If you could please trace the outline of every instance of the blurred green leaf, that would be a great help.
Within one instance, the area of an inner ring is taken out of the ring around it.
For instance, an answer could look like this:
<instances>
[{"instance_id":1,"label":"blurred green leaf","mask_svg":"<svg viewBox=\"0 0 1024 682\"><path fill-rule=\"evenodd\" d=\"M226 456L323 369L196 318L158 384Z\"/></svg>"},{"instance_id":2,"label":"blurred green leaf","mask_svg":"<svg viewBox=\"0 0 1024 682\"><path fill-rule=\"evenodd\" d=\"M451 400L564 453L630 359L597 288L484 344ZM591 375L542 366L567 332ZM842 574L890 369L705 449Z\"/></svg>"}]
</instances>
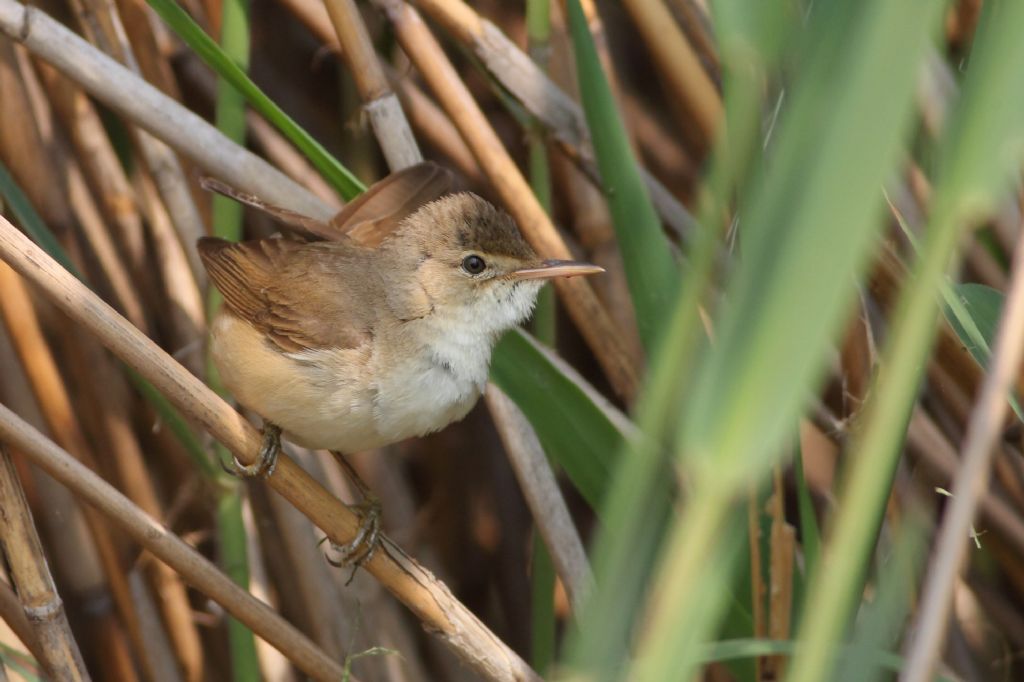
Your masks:
<instances>
[{"instance_id":1,"label":"blurred green leaf","mask_svg":"<svg viewBox=\"0 0 1024 682\"><path fill-rule=\"evenodd\" d=\"M613 96L602 68L584 15L578 0L569 0L567 5L581 97L620 249L636 314L640 335L649 353L652 349L679 287L678 267L673 258L671 245L664 233L641 176Z\"/></svg>"},{"instance_id":2,"label":"blurred green leaf","mask_svg":"<svg viewBox=\"0 0 1024 682\"><path fill-rule=\"evenodd\" d=\"M234 86L258 112L279 129L299 150L303 152L320 173L333 185L347 201L365 190L365 186L265 94L199 25L179 6L171 0L148 0L149 4L186 44L196 52L216 73Z\"/></svg>"},{"instance_id":3,"label":"blurred green leaf","mask_svg":"<svg viewBox=\"0 0 1024 682\"><path fill-rule=\"evenodd\" d=\"M693 494L686 498L660 558L644 623L637 664L631 673L642 679L687 678L693 673L697 648L711 636L728 601L719 575L733 570L727 545L743 541L729 534L737 496L766 472L786 451L784 444L809 397L820 382L834 340L854 299L857 281L883 227L880 179L888 177L900 164L911 117L916 79L941 15L942 3L936 0L895 3L877 0L811 8L785 104L775 127L766 164L759 168L739 202L739 228L742 254L729 274L715 324L715 340L695 365L695 379L687 395L676 449Z\"/></svg>"},{"instance_id":4,"label":"blurred green leaf","mask_svg":"<svg viewBox=\"0 0 1024 682\"><path fill-rule=\"evenodd\" d=\"M939 152L937 173L928 226L922 233L919 257L908 278L895 311L875 388L862 419L863 427L853 445L844 493L837 507L833 533L811 587L808 602L813 605L801 627L801 641L806 645L789 670L792 682L812 682L829 678L834 663L832 646L842 637L863 591L868 560L880 528L909 419L932 344L938 312L935 302L963 229L987 215L1018 177L1024 142L1024 121L1019 114L1024 108L1024 44L1017 29L1024 24L1024 3L985 3L964 85Z\"/></svg>"},{"instance_id":5,"label":"blurred green leaf","mask_svg":"<svg viewBox=\"0 0 1024 682\"><path fill-rule=\"evenodd\" d=\"M991 347L994 342L1005 296L997 290L984 285L971 283L953 284L953 293L964 307L966 312L974 323L983 341L980 345L974 335L968 331L948 304L942 308L948 322L969 353L982 368L987 368L991 354Z\"/></svg>"}]
</instances>

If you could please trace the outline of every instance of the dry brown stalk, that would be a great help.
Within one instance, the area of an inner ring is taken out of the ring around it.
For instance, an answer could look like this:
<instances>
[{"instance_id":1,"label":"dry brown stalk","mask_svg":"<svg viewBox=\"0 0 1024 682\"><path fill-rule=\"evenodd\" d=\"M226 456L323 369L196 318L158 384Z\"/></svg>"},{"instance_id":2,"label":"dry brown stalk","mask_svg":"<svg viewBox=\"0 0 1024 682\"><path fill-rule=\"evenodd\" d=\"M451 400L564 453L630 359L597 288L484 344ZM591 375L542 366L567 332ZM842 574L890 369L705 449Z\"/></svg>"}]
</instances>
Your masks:
<instances>
[{"instance_id":1,"label":"dry brown stalk","mask_svg":"<svg viewBox=\"0 0 1024 682\"><path fill-rule=\"evenodd\" d=\"M123 495L4 406L0 404L0 436L80 497L98 510L156 556L170 565L195 586L220 604L230 613L288 656L298 668L317 679L340 679L342 667L265 604L257 600L219 571L215 566L137 507Z\"/></svg>"},{"instance_id":2,"label":"dry brown stalk","mask_svg":"<svg viewBox=\"0 0 1024 682\"><path fill-rule=\"evenodd\" d=\"M624 4L630 13L654 58L672 93L668 100L682 102L701 131L706 142L712 141L723 117L723 107L717 88L704 69L697 54L662 0L625 0Z\"/></svg>"},{"instance_id":3,"label":"dry brown stalk","mask_svg":"<svg viewBox=\"0 0 1024 682\"><path fill-rule=\"evenodd\" d=\"M0 538L11 575L25 614L33 628L42 663L53 678L61 680L88 680L89 676L67 621L63 605L48 569L46 559L12 461L6 448L0 446L0 513Z\"/></svg>"},{"instance_id":4,"label":"dry brown stalk","mask_svg":"<svg viewBox=\"0 0 1024 682\"><path fill-rule=\"evenodd\" d=\"M924 586L921 609L917 615L917 629L907 648L907 666L900 679L909 682L923 682L930 679L944 639L955 585L969 544L969 533L976 510L987 489L992 459L1005 416L1009 411L1007 396L1014 387L1024 353L1024 241L1019 241L1015 250L1011 270L1011 285L1006 298L988 372L970 418L962 447L961 463L953 480L951 506L945 514L939 531L936 553Z\"/></svg>"},{"instance_id":5,"label":"dry brown stalk","mask_svg":"<svg viewBox=\"0 0 1024 682\"><path fill-rule=\"evenodd\" d=\"M139 282L145 267L145 247L142 222L126 175L94 106L84 92L46 63L39 60L37 67L50 99L65 128L74 147L88 182L99 202L109 225L116 229L117 239L134 275L134 281Z\"/></svg>"},{"instance_id":6,"label":"dry brown stalk","mask_svg":"<svg viewBox=\"0 0 1024 682\"><path fill-rule=\"evenodd\" d=\"M131 422L133 396L125 378L113 360L94 338L64 335L63 357L72 359L71 366L79 386L101 386L103 401L83 401L79 408L83 424L92 437L92 442L101 444L101 450L107 457L108 479L116 480L120 489L139 507L155 518L163 520L165 516L154 484ZM180 577L168 565L158 562L148 562L148 575L176 654L188 680L199 680L204 669L202 645L193 619L187 591ZM148 648L161 640L147 635L144 639ZM138 595L138 590L133 587L133 594ZM156 625L163 627L158 617Z\"/></svg>"},{"instance_id":7,"label":"dry brown stalk","mask_svg":"<svg viewBox=\"0 0 1024 682\"><path fill-rule=\"evenodd\" d=\"M494 416L498 431L534 519L567 593L574 612L578 615L592 584L592 576L584 547L573 522L550 465L534 430L516 404L494 384L488 384L485 396L488 407Z\"/></svg>"},{"instance_id":8,"label":"dry brown stalk","mask_svg":"<svg viewBox=\"0 0 1024 682\"><path fill-rule=\"evenodd\" d=\"M137 653L144 660L143 667L154 679L175 682L185 679L182 674L167 632L164 628L154 597L139 569L135 567L128 572L128 581L136 611L140 622L140 629L147 645L145 650ZM172 569L157 561L157 565L175 575Z\"/></svg>"},{"instance_id":9,"label":"dry brown stalk","mask_svg":"<svg viewBox=\"0 0 1024 682\"><path fill-rule=\"evenodd\" d=\"M561 150L580 167L600 187L600 177L590 146L590 139L583 111L579 105L554 84L548 76L494 24L482 18L468 5L460 0L431 0L416 3L472 50L492 75L535 117L548 129ZM665 222L678 234L685 235L692 231L694 220L682 204L655 178L642 167L640 169L655 207ZM397 4L389 0L384 4L397 8Z\"/></svg>"},{"instance_id":10,"label":"dry brown stalk","mask_svg":"<svg viewBox=\"0 0 1024 682\"><path fill-rule=\"evenodd\" d=\"M399 42L453 120L497 192L529 242L546 258L572 258L571 253L515 164L436 40L415 10L400 0L375 0L395 27ZM556 280L555 285L571 316L598 360L616 391L629 402L635 396L639 385L639 369L633 365L616 328L589 284L581 278Z\"/></svg>"},{"instance_id":11,"label":"dry brown stalk","mask_svg":"<svg viewBox=\"0 0 1024 682\"><path fill-rule=\"evenodd\" d=\"M701 5L695 0L671 0L670 5L676 18L680 22L687 37L693 44L700 57L705 68L712 80L717 81L720 77L720 66L717 51L717 47L711 34L710 18L706 15L706 7Z\"/></svg>"},{"instance_id":12,"label":"dry brown stalk","mask_svg":"<svg viewBox=\"0 0 1024 682\"><path fill-rule=\"evenodd\" d=\"M168 327L168 337L166 341L176 357L195 375L202 376L205 372L205 359L204 346L206 327L206 317L202 294L193 276L178 234L175 230L165 205L160 199L159 193L150 174L138 171L132 178L149 231L152 245L152 256L168 303L161 308Z\"/></svg>"},{"instance_id":13,"label":"dry brown stalk","mask_svg":"<svg viewBox=\"0 0 1024 682\"><path fill-rule=\"evenodd\" d=\"M50 63L103 103L175 148L211 174L236 179L239 189L255 194L272 203L318 218L329 218L335 211L305 189L255 155L230 141L214 127L127 70L38 9L27 7L16 0L0 0L0 32L23 44L34 54Z\"/></svg>"},{"instance_id":14,"label":"dry brown stalk","mask_svg":"<svg viewBox=\"0 0 1024 682\"><path fill-rule=\"evenodd\" d=\"M39 326L33 306L24 283L7 265L0 265L0 314L29 379L33 393L50 430L65 448L92 470L97 470L96 460L74 411L67 388L57 368L57 364ZM127 626L135 646L140 650L144 648L132 602L123 571L123 543L116 542L103 520L91 508L85 508L83 512L100 557L108 585L119 613Z\"/></svg>"},{"instance_id":15,"label":"dry brown stalk","mask_svg":"<svg viewBox=\"0 0 1024 682\"><path fill-rule=\"evenodd\" d=\"M31 624L28 619L17 596L9 585L5 582L0 581L0 617L7 625L36 661L42 661L44 654L39 645Z\"/></svg>"},{"instance_id":16,"label":"dry brown stalk","mask_svg":"<svg viewBox=\"0 0 1024 682\"><path fill-rule=\"evenodd\" d=\"M0 256L56 303L65 312L99 338L117 356L147 379L187 416L206 429L244 463L256 461L262 439L245 419L79 282L4 219L0 217ZM496 680L534 680L539 678L523 660L488 630L478 618L452 596L446 587L389 540L384 539L381 548L363 567L414 612L430 631L438 635L466 662L488 678ZM312 520L333 541L342 545L356 536L360 518L284 454L268 483Z\"/></svg>"},{"instance_id":17,"label":"dry brown stalk","mask_svg":"<svg viewBox=\"0 0 1024 682\"><path fill-rule=\"evenodd\" d=\"M321 200L337 211L342 205L337 194L303 155L257 112L250 110L246 112L247 127L254 143L273 164L303 186L307 188ZM179 55L177 63L182 79L188 87L199 92L206 101L212 107L216 97L216 77L193 52ZM320 3L315 0L307 0L322 12L322 16L327 20L325 11ZM328 21L327 30L331 29Z\"/></svg>"},{"instance_id":18,"label":"dry brown stalk","mask_svg":"<svg viewBox=\"0 0 1024 682\"><path fill-rule=\"evenodd\" d=\"M206 233L201 217L193 199L181 165L174 153L166 144L134 126L130 127L138 150L152 176L175 227L193 276L199 289L206 289L206 273L195 250L191 246ZM89 39L108 55L120 62L138 76L141 72L139 65L116 8L112 0L71 0L71 5L75 8Z\"/></svg>"},{"instance_id":19,"label":"dry brown stalk","mask_svg":"<svg viewBox=\"0 0 1024 682\"><path fill-rule=\"evenodd\" d=\"M390 84L394 88L411 123L422 139L446 156L467 179L479 185L485 184L478 164L451 121L440 109L413 81L408 74L401 73L385 61L381 63ZM324 5L317 0L280 0L281 4L294 14L326 48L340 55L342 50Z\"/></svg>"},{"instance_id":20,"label":"dry brown stalk","mask_svg":"<svg viewBox=\"0 0 1024 682\"><path fill-rule=\"evenodd\" d=\"M353 0L324 0L340 44L344 46L342 54L349 67L354 79L389 168L394 172L422 161L422 157L397 98L391 89L361 16Z\"/></svg>"}]
</instances>

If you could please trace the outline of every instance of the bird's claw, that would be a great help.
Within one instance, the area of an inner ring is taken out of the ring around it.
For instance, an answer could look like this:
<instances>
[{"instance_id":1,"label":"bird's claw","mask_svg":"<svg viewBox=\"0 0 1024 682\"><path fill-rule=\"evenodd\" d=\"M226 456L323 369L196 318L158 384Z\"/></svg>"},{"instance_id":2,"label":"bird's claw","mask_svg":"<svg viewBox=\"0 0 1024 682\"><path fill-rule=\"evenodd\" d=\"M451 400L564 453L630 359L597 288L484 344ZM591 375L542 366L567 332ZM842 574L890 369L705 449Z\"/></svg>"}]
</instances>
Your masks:
<instances>
[{"instance_id":1,"label":"bird's claw","mask_svg":"<svg viewBox=\"0 0 1024 682\"><path fill-rule=\"evenodd\" d=\"M362 501L348 507L360 517L359 529L351 541L343 544L330 543L331 549L338 554L338 558L326 557L327 561L336 567L352 566L353 570L346 584L350 584L357 570L373 557L381 542L380 521L382 507L380 501L374 495L369 495Z\"/></svg>"},{"instance_id":2,"label":"bird's claw","mask_svg":"<svg viewBox=\"0 0 1024 682\"><path fill-rule=\"evenodd\" d=\"M263 441L256 460L251 464L243 464L234 455L230 463L221 463L224 470L231 475L243 478L262 478L269 477L275 470L281 448L281 428L274 424L269 422L264 422L262 430Z\"/></svg>"}]
</instances>

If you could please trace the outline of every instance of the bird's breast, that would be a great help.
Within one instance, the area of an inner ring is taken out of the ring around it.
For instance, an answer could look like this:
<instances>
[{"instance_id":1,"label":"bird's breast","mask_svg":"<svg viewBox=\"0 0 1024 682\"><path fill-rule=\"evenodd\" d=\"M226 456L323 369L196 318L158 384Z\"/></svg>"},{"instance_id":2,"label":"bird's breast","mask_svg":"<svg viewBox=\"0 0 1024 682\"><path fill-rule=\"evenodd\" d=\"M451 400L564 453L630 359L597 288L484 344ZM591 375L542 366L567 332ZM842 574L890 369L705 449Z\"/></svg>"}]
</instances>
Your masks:
<instances>
[{"instance_id":1,"label":"bird's breast","mask_svg":"<svg viewBox=\"0 0 1024 682\"><path fill-rule=\"evenodd\" d=\"M492 344L491 338L471 333L460 333L458 329L446 328L433 330L425 325L417 336L417 342L382 358L380 365L385 371L379 372L375 415L383 433L397 434L402 438L430 433L464 417L479 398L486 383Z\"/></svg>"}]
</instances>

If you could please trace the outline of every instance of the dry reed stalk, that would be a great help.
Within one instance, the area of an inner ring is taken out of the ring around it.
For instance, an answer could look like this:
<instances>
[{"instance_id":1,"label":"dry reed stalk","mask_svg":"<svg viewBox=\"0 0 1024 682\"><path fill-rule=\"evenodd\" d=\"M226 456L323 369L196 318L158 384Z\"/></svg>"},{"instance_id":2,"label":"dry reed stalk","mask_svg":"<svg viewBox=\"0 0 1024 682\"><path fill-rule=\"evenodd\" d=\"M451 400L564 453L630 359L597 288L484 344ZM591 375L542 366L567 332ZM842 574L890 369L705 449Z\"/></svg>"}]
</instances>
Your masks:
<instances>
[{"instance_id":1,"label":"dry reed stalk","mask_svg":"<svg viewBox=\"0 0 1024 682\"><path fill-rule=\"evenodd\" d=\"M180 163L172 150L166 144L134 126L130 126L131 131L137 148L160 193L161 197L174 224L193 276L200 291L206 288L206 273L193 244L207 232L193 198ZM125 66L136 75L141 75L140 67L113 0L70 0L82 22L85 34L105 53ZM149 44L150 50L156 46Z\"/></svg>"},{"instance_id":2,"label":"dry reed stalk","mask_svg":"<svg viewBox=\"0 0 1024 682\"><path fill-rule=\"evenodd\" d=\"M90 416L84 420L85 426L93 425L92 442L101 444L101 451L107 455L107 469L114 469L106 477L117 481L119 489L144 511L155 518L163 520L165 516L130 419L133 399L132 392L119 368L95 339L64 335L63 357L68 358L79 386L102 387L103 401L81 401L80 410ZM197 680L202 677L204 665L201 641L193 619L187 591L180 577L168 566L159 562L151 562L147 575L152 585L177 658L181 663L186 679ZM149 644L160 642L158 638L146 636L144 640ZM158 661L161 657L150 652Z\"/></svg>"},{"instance_id":3,"label":"dry reed stalk","mask_svg":"<svg viewBox=\"0 0 1024 682\"><path fill-rule=\"evenodd\" d=\"M202 294L188 264L187 256L164 203L160 200L159 193L150 174L137 172L132 178L150 234L155 269L158 274L167 303L162 308L161 320L166 324L167 342L176 358L196 376L203 376L205 372L205 353L206 317Z\"/></svg>"},{"instance_id":4,"label":"dry reed stalk","mask_svg":"<svg viewBox=\"0 0 1024 682\"><path fill-rule=\"evenodd\" d=\"M716 45L712 36L712 31L710 19L706 12L706 8L694 0L670 0L670 6L689 40L698 54L705 69L712 80L716 82L720 81L720 66Z\"/></svg>"},{"instance_id":5,"label":"dry reed stalk","mask_svg":"<svg viewBox=\"0 0 1024 682\"><path fill-rule=\"evenodd\" d=\"M444 112L412 81L411 77L401 75L394 69L388 68L389 76L395 88L405 111L407 111L412 124L423 139L447 158L469 182L481 186L486 184L486 180L477 161L454 125Z\"/></svg>"},{"instance_id":6,"label":"dry reed stalk","mask_svg":"<svg viewBox=\"0 0 1024 682\"><path fill-rule=\"evenodd\" d=\"M420 3L431 16L474 52L491 74L536 118L548 129L561 150L600 187L600 177L590 146L589 133L581 107L567 95L521 50L496 26L480 16L462 0L432 0ZM694 220L682 204L655 178L642 167L640 169L655 207L662 218L676 233L684 235L692 232ZM399 9L398 2L377 0L376 4Z\"/></svg>"},{"instance_id":7,"label":"dry reed stalk","mask_svg":"<svg viewBox=\"0 0 1024 682\"><path fill-rule=\"evenodd\" d=\"M89 676L67 621L63 605L49 571L41 543L35 529L25 497L17 478L17 474L7 449L0 445L0 509L4 510L0 518L0 538L9 567L10 574L25 613L32 626L41 656L40 662L45 666L50 675L59 680L88 680Z\"/></svg>"},{"instance_id":8,"label":"dry reed stalk","mask_svg":"<svg viewBox=\"0 0 1024 682\"><path fill-rule=\"evenodd\" d=\"M571 253L484 115L432 34L414 9L399 0L375 0L375 4L386 14L395 28L400 44L432 89L458 128L500 197L529 242L546 258L572 258ZM629 402L636 395L639 385L639 370L633 364L619 332L589 285L583 278L557 279L555 285L570 314L616 391Z\"/></svg>"},{"instance_id":9,"label":"dry reed stalk","mask_svg":"<svg viewBox=\"0 0 1024 682\"><path fill-rule=\"evenodd\" d=\"M717 88L702 66L700 58L662 0L625 0L625 5L652 55L671 92L668 101L682 103L701 132L706 144L712 141L723 117L723 106Z\"/></svg>"},{"instance_id":10,"label":"dry reed stalk","mask_svg":"<svg viewBox=\"0 0 1024 682\"><path fill-rule=\"evenodd\" d=\"M264 603L255 599L179 538L162 527L157 521L140 510L123 495L4 406L0 404L0 436L101 513L156 556L170 565L198 589L219 603L230 613L288 656L298 668L317 679L340 679L342 667Z\"/></svg>"},{"instance_id":11,"label":"dry reed stalk","mask_svg":"<svg viewBox=\"0 0 1024 682\"><path fill-rule=\"evenodd\" d=\"M255 111L249 110L246 113L246 123L248 131L256 147L260 149L272 164L300 184L307 188L321 200L337 211L343 205L336 193L304 156L300 153L265 119ZM181 75L186 84L201 95L208 104L212 107L216 97L216 77L193 52L189 52L178 56L178 64ZM305 0L324 12L322 5L316 0Z\"/></svg>"},{"instance_id":12,"label":"dry reed stalk","mask_svg":"<svg viewBox=\"0 0 1024 682\"><path fill-rule=\"evenodd\" d=\"M265 561L266 553L256 527L257 523L254 513L251 496L245 495L241 500L241 519L246 542L245 550L248 567L248 592L257 600L276 607L274 601L275 591L272 586ZM295 679L294 670L287 657L266 641L257 638L255 642L260 675L268 679L281 681ZM333 652L323 651L324 655L334 661L341 660ZM308 628L295 628L306 635ZM319 646L311 637L310 642Z\"/></svg>"},{"instance_id":13,"label":"dry reed stalk","mask_svg":"<svg viewBox=\"0 0 1024 682\"><path fill-rule=\"evenodd\" d=\"M143 226L128 179L93 104L83 91L46 63L39 60L36 66L55 110L67 131L89 185L98 199L105 218L116 231L117 240L133 274L133 282L146 281L141 276L145 269L146 259Z\"/></svg>"},{"instance_id":14,"label":"dry reed stalk","mask_svg":"<svg viewBox=\"0 0 1024 682\"><path fill-rule=\"evenodd\" d=\"M0 256L50 298L73 319L82 324L117 356L147 379L186 415L211 433L245 464L255 460L262 444L259 434L234 410L96 296L0 216ZM380 548L363 567L425 622L425 626L444 640L462 659L491 680L538 680L527 664L492 633L435 578L385 537ZM333 541L342 545L354 538L360 523L359 517L285 455L281 456L269 484L310 518Z\"/></svg>"},{"instance_id":15,"label":"dry reed stalk","mask_svg":"<svg viewBox=\"0 0 1024 682\"><path fill-rule=\"evenodd\" d=\"M422 157L397 98L392 91L377 56L362 18L353 0L324 0L340 44L345 46L342 54L349 67L385 158L390 170L396 171L422 161Z\"/></svg>"},{"instance_id":16,"label":"dry reed stalk","mask_svg":"<svg viewBox=\"0 0 1024 682\"><path fill-rule=\"evenodd\" d=\"M80 166L72 156L63 135L57 128L51 105L24 50L18 47L16 56L26 99L25 106L29 109L47 144L34 151L33 156L47 154L53 161L54 175L48 182L66 195L76 223L100 266L103 280L107 283L117 305L133 323L145 331L149 328L140 297L105 225L97 203L89 189ZM70 235L64 234L65 240L71 239Z\"/></svg>"},{"instance_id":17,"label":"dry reed stalk","mask_svg":"<svg viewBox=\"0 0 1024 682\"><path fill-rule=\"evenodd\" d=\"M178 682L185 679L182 674L167 632L164 628L153 595L139 569L135 567L128 572L128 581L140 625L140 629L147 644L146 650L137 653L145 658L142 667L151 675L152 679L170 682Z\"/></svg>"},{"instance_id":18,"label":"dry reed stalk","mask_svg":"<svg viewBox=\"0 0 1024 682\"><path fill-rule=\"evenodd\" d=\"M342 660L347 652L347 643L354 640L354 635L345 620L341 606L354 607L350 600L337 590L330 574L329 565L325 562L312 526L304 516L279 495L265 494L267 518L273 520L283 560L287 565L288 581L295 611L300 612L308 625L306 630L324 651L337 660ZM351 619L355 614L349 613Z\"/></svg>"},{"instance_id":19,"label":"dry reed stalk","mask_svg":"<svg viewBox=\"0 0 1024 682\"><path fill-rule=\"evenodd\" d=\"M409 75L401 72L385 62L381 63L390 84L394 88L411 123L422 139L446 156L464 177L478 185L485 184L480 168L471 152L448 117L413 81ZM280 0L281 4L299 19L322 44L333 53L341 55L342 49L323 3L316 0Z\"/></svg>"},{"instance_id":20,"label":"dry reed stalk","mask_svg":"<svg viewBox=\"0 0 1024 682\"><path fill-rule=\"evenodd\" d=\"M942 480L945 488L953 478L959 465L956 449L949 441L932 418L918 407L913 413L908 431L908 448L917 461L922 462ZM1013 548L1018 557L1024 556L1024 522L1021 518L1019 512L1000 495L994 493L982 497L979 507L982 517L992 524L992 530L999 533Z\"/></svg>"},{"instance_id":21,"label":"dry reed stalk","mask_svg":"<svg viewBox=\"0 0 1024 682\"><path fill-rule=\"evenodd\" d=\"M86 616L82 623L83 630L106 630L101 622L115 617L97 549L90 535L83 511L68 491L44 472L17 456L15 461L25 491L49 547L54 569L65 596L69 602L77 605ZM45 429L45 420L32 394L29 381L2 324L0 324L0 374L4 379L0 384L0 400L40 429Z\"/></svg>"},{"instance_id":22,"label":"dry reed stalk","mask_svg":"<svg viewBox=\"0 0 1024 682\"><path fill-rule=\"evenodd\" d=\"M0 265L0 315L28 377L33 394L49 429L63 446L90 469L97 470L96 459L74 411L68 390L60 374L55 360L41 330L24 282L8 265ZM116 542L102 518L89 508L84 508L83 513L100 557L108 585L119 613L127 626L134 645L140 652L146 646L141 636L123 569L124 546L122 542Z\"/></svg>"},{"instance_id":23,"label":"dry reed stalk","mask_svg":"<svg viewBox=\"0 0 1024 682\"><path fill-rule=\"evenodd\" d=\"M255 194L272 203L318 218L329 218L334 211L308 191L258 157L233 143L211 125L127 70L38 9L26 6L15 0L0 0L0 32L23 44L34 54L47 61L103 103L175 148L210 174L233 178L240 189Z\"/></svg>"},{"instance_id":24,"label":"dry reed stalk","mask_svg":"<svg viewBox=\"0 0 1024 682\"><path fill-rule=\"evenodd\" d=\"M69 230L74 221L66 194L54 179L60 176L49 153L47 139L29 106L30 98L20 72L15 43L7 40L0 40L0 91L4 92L0 100L0 118L5 122L0 128L0 157L34 206L38 206L45 221L63 231Z\"/></svg>"},{"instance_id":25,"label":"dry reed stalk","mask_svg":"<svg viewBox=\"0 0 1024 682\"><path fill-rule=\"evenodd\" d=\"M951 505L945 514L939 531L935 557L924 585L921 608L917 615L916 633L907 646L907 666L901 674L901 680L908 682L924 682L930 678L943 642L951 607L952 592L966 555L972 519L988 487L989 472L996 443L1009 408L1006 397L1014 387L1024 355L1024 241L1020 241L1015 249L1011 270L1011 285L1004 304L989 369L969 421L962 448L961 463L953 480Z\"/></svg>"},{"instance_id":26,"label":"dry reed stalk","mask_svg":"<svg viewBox=\"0 0 1024 682\"><path fill-rule=\"evenodd\" d=\"M534 430L515 403L495 385L488 383L485 396L488 407L495 419L499 434L536 524L567 593L574 613L578 615L593 584L593 580L583 543L575 527L550 465Z\"/></svg>"}]
</instances>

